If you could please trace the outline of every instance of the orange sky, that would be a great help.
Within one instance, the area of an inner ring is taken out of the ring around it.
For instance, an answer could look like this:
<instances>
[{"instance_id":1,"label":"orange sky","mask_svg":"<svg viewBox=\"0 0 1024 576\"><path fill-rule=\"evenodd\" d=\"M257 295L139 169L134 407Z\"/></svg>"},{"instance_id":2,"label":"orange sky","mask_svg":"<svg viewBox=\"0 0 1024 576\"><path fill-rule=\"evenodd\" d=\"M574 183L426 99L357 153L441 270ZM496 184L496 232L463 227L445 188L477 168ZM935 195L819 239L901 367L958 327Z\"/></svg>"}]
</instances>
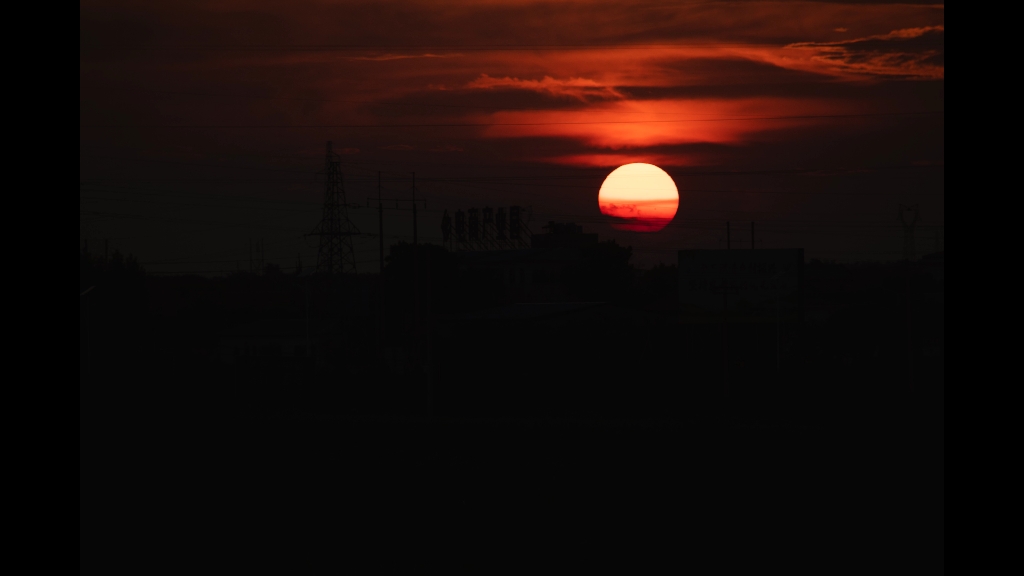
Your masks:
<instances>
[{"instance_id":1,"label":"orange sky","mask_svg":"<svg viewBox=\"0 0 1024 576\"><path fill-rule=\"evenodd\" d=\"M504 173L531 170L610 168L629 162L649 162L682 170L746 170L941 164L944 85L944 6L915 3L720 1L380 1L250 1L125 3L87 0L81 3L80 97L82 177L146 177L148 168L92 159L93 154L155 158L215 166L241 155L284 166L290 157L319 157L325 140L333 139L352 164L371 170ZM491 193L535 195L517 201L547 203L567 214L586 214L590 202L569 189L556 196L504 187L437 189L433 195L464 204ZM750 198L733 207L754 210Z\"/></svg>"},{"instance_id":2,"label":"orange sky","mask_svg":"<svg viewBox=\"0 0 1024 576\"><path fill-rule=\"evenodd\" d=\"M905 111L898 103L863 99L834 88L838 85L871 85L897 78L903 81L943 79L943 7L933 5L807 2L538 2L528 1L446 2L442 11L432 2L311 2L298 7L289 2L180 3L124 9L119 3L82 2L82 79L84 95L94 88L150 88L155 99L139 116L175 122L379 123L412 118L419 122L500 124L467 132L483 138L567 137L591 152L550 156L549 161L593 163L596 154L616 150L699 143L737 145L771 132L828 119L775 119L780 116L856 114ZM198 105L197 98L237 96L230 106ZM94 119L94 107L83 103L83 123ZM410 106L414 102L449 102L448 106ZM682 151L670 164L689 164ZM174 91L198 93L194 98L169 95ZM816 83L832 89L804 89ZM286 107L287 98L302 104Z\"/></svg>"}]
</instances>

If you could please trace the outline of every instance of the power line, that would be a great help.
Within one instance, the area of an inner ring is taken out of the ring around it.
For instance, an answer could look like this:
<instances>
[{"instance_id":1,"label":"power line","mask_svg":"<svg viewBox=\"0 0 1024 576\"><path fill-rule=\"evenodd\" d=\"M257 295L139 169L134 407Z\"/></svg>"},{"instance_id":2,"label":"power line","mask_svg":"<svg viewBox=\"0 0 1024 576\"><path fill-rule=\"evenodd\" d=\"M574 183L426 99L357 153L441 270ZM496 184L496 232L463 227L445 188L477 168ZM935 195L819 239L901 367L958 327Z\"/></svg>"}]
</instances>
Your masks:
<instances>
[{"instance_id":1,"label":"power line","mask_svg":"<svg viewBox=\"0 0 1024 576\"><path fill-rule=\"evenodd\" d=\"M937 168L944 169L944 163L868 166L854 166L819 168L800 168L768 170L764 169L749 169L731 170L722 168L714 170L702 169L690 169L683 167L665 167L668 172L689 175L716 175L725 176L738 175L835 175L843 173L863 173L867 171L888 171L932 169ZM542 175L518 176L500 175L481 177L470 177L465 179L481 178L506 180L519 179L581 179L595 177L597 173L605 175L614 167L556 165L545 163L534 163L517 168L533 172L542 171L552 171L571 172L577 175L546 176ZM381 161L361 162L345 158L341 163L350 170L358 170L366 173L368 178L376 178L377 171L397 179L410 173L406 170L381 170L383 165L394 166L393 162L382 164ZM236 154L236 156L261 160L286 158L307 161L311 157L307 154L261 154ZM431 166L452 166L464 169L468 162L444 163L430 160ZM121 147L107 147L82 144L82 148L97 150L121 150ZM498 164L503 169L510 169L506 164ZM297 172L310 173L311 169L304 169ZM578 174L581 172L594 174Z\"/></svg>"},{"instance_id":2,"label":"power line","mask_svg":"<svg viewBox=\"0 0 1024 576\"><path fill-rule=\"evenodd\" d=\"M80 214L101 216L126 219L144 220L161 222L178 223L198 224L225 227L234 227L283 230L294 231L294 229L277 226L272 226L257 224L245 224L218 222L207 221L176 218L159 218L147 216L118 213L80 210Z\"/></svg>"},{"instance_id":3,"label":"power line","mask_svg":"<svg viewBox=\"0 0 1024 576\"><path fill-rule=\"evenodd\" d=\"M521 44L509 45L487 44L465 45L422 45L418 46L388 45L300 44L284 45L262 44L190 44L168 45L110 45L98 44L85 47L86 51L95 50L113 50L158 52L162 51L261 52L368 52L383 56L390 55L379 53L408 52L461 52L524 51L552 51L590 49L611 50L642 50L703 47L783 47L788 44L728 42L676 42L664 44L620 44L616 45L600 44Z\"/></svg>"},{"instance_id":4,"label":"power line","mask_svg":"<svg viewBox=\"0 0 1024 576\"><path fill-rule=\"evenodd\" d=\"M105 201L110 202L136 202L165 205L182 206L188 206L210 208L233 208L225 205L164 201L158 200L151 200L136 198L107 198L80 196L81 200L97 201L101 202ZM280 212L284 211L298 213L309 213L309 210L283 208L276 206L249 206L250 209L272 210L276 212Z\"/></svg>"},{"instance_id":5,"label":"power line","mask_svg":"<svg viewBox=\"0 0 1024 576\"><path fill-rule=\"evenodd\" d=\"M205 93L129 88L88 87L87 91L162 94L211 98L223 98L235 101L239 99L260 100L276 100L314 102L339 103L366 104L377 106L403 106L496 111L581 111L586 109L578 107L546 108L527 108L441 104L421 102L393 102L377 100L363 100L262 95L235 93ZM710 113L678 112L620 111L616 111L617 114L679 115L683 114L696 115L710 115ZM631 99L630 101L647 101L644 99Z\"/></svg>"},{"instance_id":6,"label":"power line","mask_svg":"<svg viewBox=\"0 0 1024 576\"><path fill-rule=\"evenodd\" d=\"M875 193L871 192L803 190L775 190L680 188L679 193L727 193L750 194L805 194L823 196L843 195L866 196L881 196L892 197L893 193L881 192ZM584 189L594 189L595 185L585 184L560 184L528 181L543 177L525 179L507 180L487 177L473 180L450 178L423 179L428 183L440 183L463 184L470 182L477 182L551 188ZM307 181L263 179L228 178L212 179L167 179L145 178L104 178L98 182L193 182L197 181L212 182L289 182L308 184ZM283 202L309 204L313 203L282 200L248 198L243 200L271 202ZM407 190L386 187L381 189L391 192L403 192ZM624 190L639 189L643 188L619 187ZM358 177L350 178L350 180L361 181ZM240 198L223 197L227 199L244 199ZM572 177L572 179L578 179L583 177ZM100 184L88 184L94 186Z\"/></svg>"},{"instance_id":7,"label":"power line","mask_svg":"<svg viewBox=\"0 0 1024 576\"><path fill-rule=\"evenodd\" d=\"M271 171L278 172L299 173L309 175L312 170L300 169L289 169L275 168L263 166L235 166L220 164L210 164L151 158L146 158L93 154L90 158L98 158L144 162L194 166L218 168L222 169L253 170Z\"/></svg>"},{"instance_id":8,"label":"power line","mask_svg":"<svg viewBox=\"0 0 1024 576\"><path fill-rule=\"evenodd\" d=\"M944 111L917 111L913 112L901 112L846 114L796 115L778 116L738 117L688 119L599 121L557 122L514 122L405 124L281 124L277 125L263 124L207 125L167 124L155 125L125 124L81 124L80 128L307 128L312 129L335 128L433 128L456 127L517 127L571 125L610 125L666 123L704 122L759 120L835 119L877 117L910 116L944 114Z\"/></svg>"},{"instance_id":9,"label":"power line","mask_svg":"<svg viewBox=\"0 0 1024 576\"><path fill-rule=\"evenodd\" d=\"M319 206L319 204L304 201L236 196L221 195L204 192L170 191L156 190L148 188L105 186L101 188L89 188L89 192L107 192L119 194L126 194L130 191L132 195L156 196L195 196L199 199L218 199L243 202L279 203L300 205Z\"/></svg>"}]
</instances>

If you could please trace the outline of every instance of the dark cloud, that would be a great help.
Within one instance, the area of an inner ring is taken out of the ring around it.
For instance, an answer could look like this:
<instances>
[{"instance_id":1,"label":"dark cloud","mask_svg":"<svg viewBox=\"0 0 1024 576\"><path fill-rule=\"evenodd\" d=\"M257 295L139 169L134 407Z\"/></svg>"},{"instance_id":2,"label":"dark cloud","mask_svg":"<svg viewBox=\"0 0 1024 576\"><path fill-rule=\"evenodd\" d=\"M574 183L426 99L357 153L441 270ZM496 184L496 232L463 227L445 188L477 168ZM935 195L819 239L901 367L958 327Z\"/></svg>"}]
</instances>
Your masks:
<instances>
[{"instance_id":1,"label":"dark cloud","mask_svg":"<svg viewBox=\"0 0 1024 576\"><path fill-rule=\"evenodd\" d=\"M854 73L911 78L935 79L944 77L944 26L931 26L919 28L899 29L886 34L834 42L808 42L793 44L789 47L816 51L816 57L840 69Z\"/></svg>"}]
</instances>

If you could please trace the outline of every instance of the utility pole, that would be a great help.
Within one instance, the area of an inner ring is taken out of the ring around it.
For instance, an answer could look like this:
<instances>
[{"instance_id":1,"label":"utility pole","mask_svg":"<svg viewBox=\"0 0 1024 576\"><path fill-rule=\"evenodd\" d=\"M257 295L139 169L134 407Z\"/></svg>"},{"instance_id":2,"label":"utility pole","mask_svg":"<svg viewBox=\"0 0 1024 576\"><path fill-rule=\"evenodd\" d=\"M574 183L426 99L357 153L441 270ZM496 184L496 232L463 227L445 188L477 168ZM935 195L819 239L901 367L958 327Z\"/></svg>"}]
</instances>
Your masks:
<instances>
[{"instance_id":1,"label":"utility pole","mask_svg":"<svg viewBox=\"0 0 1024 576\"><path fill-rule=\"evenodd\" d=\"M412 179L413 213L413 243L415 247L417 244L417 215L416 196L415 175L414 171L412 175Z\"/></svg>"},{"instance_id":2,"label":"utility pole","mask_svg":"<svg viewBox=\"0 0 1024 576\"><path fill-rule=\"evenodd\" d=\"M385 331L386 320L385 315L385 304L384 273L385 261L384 250L385 246L383 224L383 209L381 191L381 172L378 170L378 205L379 227L379 267L380 265L379 284L378 336L377 340L378 350L378 361L381 357L382 353L382 347Z\"/></svg>"},{"instance_id":3,"label":"utility pole","mask_svg":"<svg viewBox=\"0 0 1024 576\"><path fill-rule=\"evenodd\" d=\"M914 373L913 350L912 327L912 301L910 281L911 263L908 259L905 264L906 266L906 279L905 283L906 289L906 311L907 333L907 348L908 378L909 390L912 394L914 390Z\"/></svg>"},{"instance_id":4,"label":"utility pole","mask_svg":"<svg viewBox=\"0 0 1024 576\"><path fill-rule=\"evenodd\" d=\"M378 201L379 223L379 259L380 273L383 274L384 266L384 245L383 222L383 209L381 195L381 172L378 170Z\"/></svg>"},{"instance_id":5,"label":"utility pole","mask_svg":"<svg viewBox=\"0 0 1024 576\"><path fill-rule=\"evenodd\" d=\"M723 356L723 379L724 396L727 401L730 395L729 374L729 345L728 322L728 299L729 285L727 275L729 271L723 272L721 292L723 296L722 336Z\"/></svg>"},{"instance_id":6,"label":"utility pole","mask_svg":"<svg viewBox=\"0 0 1024 576\"><path fill-rule=\"evenodd\" d=\"M418 247L417 224L417 216L415 190L415 171L412 175L413 217L413 271L414 312L413 349L414 361L416 372L419 372L421 365L420 351L419 347L420 337L419 301L418 280Z\"/></svg>"},{"instance_id":7,"label":"utility pole","mask_svg":"<svg viewBox=\"0 0 1024 576\"><path fill-rule=\"evenodd\" d=\"M311 358L313 355L313 351L311 346L309 322L309 309L310 291L309 278L303 280L305 296L305 325L306 349L307 357Z\"/></svg>"},{"instance_id":8,"label":"utility pole","mask_svg":"<svg viewBox=\"0 0 1024 576\"><path fill-rule=\"evenodd\" d=\"M776 282L777 320L777 328L776 332L777 340L777 372L781 370L781 288L779 280L785 270L781 270L771 278Z\"/></svg>"},{"instance_id":9,"label":"utility pole","mask_svg":"<svg viewBox=\"0 0 1024 576\"><path fill-rule=\"evenodd\" d=\"M451 250L453 250L452 229L452 223L450 215L448 213L447 209L445 209L442 218L442 223L441 227L442 231L442 246ZM499 212L503 217L504 213Z\"/></svg>"},{"instance_id":10,"label":"utility pole","mask_svg":"<svg viewBox=\"0 0 1024 576\"><path fill-rule=\"evenodd\" d=\"M905 288L906 296L907 352L907 375L910 393L914 391L914 374L912 328L912 302L910 281L912 260L914 259L914 229L919 219L919 212L918 205L904 205L900 204L898 213L898 217L904 229Z\"/></svg>"},{"instance_id":11,"label":"utility pole","mask_svg":"<svg viewBox=\"0 0 1024 576\"><path fill-rule=\"evenodd\" d=\"M728 279L725 279L723 289L723 333L724 355L724 380L725 392L728 397L729 394L729 346L728 323L728 302L727 298L728 292Z\"/></svg>"},{"instance_id":12,"label":"utility pole","mask_svg":"<svg viewBox=\"0 0 1024 576\"><path fill-rule=\"evenodd\" d=\"M426 262L425 277L427 289L426 298L426 328L427 340L424 363L426 375L427 391L427 417L433 419L433 340L432 336L433 332L433 323L430 275L431 261L431 253L428 251L426 255Z\"/></svg>"}]
</instances>

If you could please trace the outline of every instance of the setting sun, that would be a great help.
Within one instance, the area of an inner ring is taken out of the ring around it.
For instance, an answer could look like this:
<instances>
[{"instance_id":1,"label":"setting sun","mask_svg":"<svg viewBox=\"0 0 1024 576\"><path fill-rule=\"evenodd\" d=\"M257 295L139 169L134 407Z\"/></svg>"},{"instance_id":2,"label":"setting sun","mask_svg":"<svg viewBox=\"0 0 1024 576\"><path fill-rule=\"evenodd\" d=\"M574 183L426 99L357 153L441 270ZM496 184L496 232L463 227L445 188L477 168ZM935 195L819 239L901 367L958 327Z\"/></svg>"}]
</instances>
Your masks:
<instances>
[{"instance_id":1,"label":"setting sun","mask_svg":"<svg viewBox=\"0 0 1024 576\"><path fill-rule=\"evenodd\" d=\"M621 166L610 173L604 181L599 192L598 200L601 213L614 218L612 225L615 229L645 232L655 232L664 228L674 217L678 208L679 200L678 191L672 178L662 168L646 163L632 163Z\"/></svg>"}]
</instances>

